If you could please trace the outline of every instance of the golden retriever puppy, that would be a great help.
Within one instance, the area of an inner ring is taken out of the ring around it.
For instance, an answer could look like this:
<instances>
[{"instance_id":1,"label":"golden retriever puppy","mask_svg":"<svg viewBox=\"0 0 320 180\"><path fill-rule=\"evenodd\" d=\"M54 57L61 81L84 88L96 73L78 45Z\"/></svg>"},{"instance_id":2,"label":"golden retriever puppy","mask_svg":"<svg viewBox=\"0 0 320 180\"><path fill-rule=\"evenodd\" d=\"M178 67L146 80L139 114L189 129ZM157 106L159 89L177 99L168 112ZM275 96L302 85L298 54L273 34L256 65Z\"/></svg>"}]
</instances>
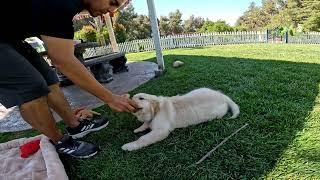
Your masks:
<instances>
[{"instance_id":1,"label":"golden retriever puppy","mask_svg":"<svg viewBox=\"0 0 320 180\"><path fill-rule=\"evenodd\" d=\"M192 91L184 95L169 97L159 97L152 95L141 93L134 95L132 99L137 103L139 107L133 115L137 117L138 121L143 122L142 126L134 130L134 133L142 132L147 129L151 129L151 131L137 140L126 144L122 146L122 149L130 151L136 150L165 139L170 133L172 131L177 128L181 128L209 121L214 119L221 118L227 114L230 109L233 115L229 118L237 118L240 112L238 105L227 96L220 92L206 88L201 88Z\"/></svg>"}]
</instances>

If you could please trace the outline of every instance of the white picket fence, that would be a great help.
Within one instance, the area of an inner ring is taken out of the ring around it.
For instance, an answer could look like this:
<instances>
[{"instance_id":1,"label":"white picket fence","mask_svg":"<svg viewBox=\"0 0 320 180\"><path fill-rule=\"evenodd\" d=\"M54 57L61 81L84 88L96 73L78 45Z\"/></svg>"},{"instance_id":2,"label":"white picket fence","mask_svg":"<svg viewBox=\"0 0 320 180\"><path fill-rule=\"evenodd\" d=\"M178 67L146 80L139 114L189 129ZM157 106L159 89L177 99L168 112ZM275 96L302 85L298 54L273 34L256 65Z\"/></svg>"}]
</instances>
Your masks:
<instances>
[{"instance_id":1,"label":"white picket fence","mask_svg":"<svg viewBox=\"0 0 320 180\"><path fill-rule=\"evenodd\" d=\"M295 36L289 36L288 43L293 44L320 44L320 32L311 32L307 33L303 33Z\"/></svg>"},{"instance_id":2,"label":"white picket fence","mask_svg":"<svg viewBox=\"0 0 320 180\"><path fill-rule=\"evenodd\" d=\"M267 43L268 41L267 32L224 32L220 33L200 33L177 35L173 36L161 37L161 45L162 49L186 48L191 47L196 47L214 45L238 44L257 43ZM121 52L129 53L138 52L151 51L155 50L152 37L147 39L137 40L128 42L120 43L118 45ZM288 43L305 44L320 44L320 33L305 33L300 35L294 36L289 36ZM103 55L111 53L112 49L110 45L102 47L88 48L84 54L84 58L95 56Z\"/></svg>"},{"instance_id":3,"label":"white picket fence","mask_svg":"<svg viewBox=\"0 0 320 180\"><path fill-rule=\"evenodd\" d=\"M177 35L173 36L161 37L161 45L162 49L168 49L181 48L194 47L214 45L237 44L254 43L267 43L267 36L265 32L224 32L222 33L200 33ZM155 50L152 37L147 39L137 40L128 42L120 43L118 45L121 52L129 53L136 52L152 51ZM102 55L107 54L112 52L112 49L110 45L102 47L88 48L84 54L85 58L89 57Z\"/></svg>"}]
</instances>

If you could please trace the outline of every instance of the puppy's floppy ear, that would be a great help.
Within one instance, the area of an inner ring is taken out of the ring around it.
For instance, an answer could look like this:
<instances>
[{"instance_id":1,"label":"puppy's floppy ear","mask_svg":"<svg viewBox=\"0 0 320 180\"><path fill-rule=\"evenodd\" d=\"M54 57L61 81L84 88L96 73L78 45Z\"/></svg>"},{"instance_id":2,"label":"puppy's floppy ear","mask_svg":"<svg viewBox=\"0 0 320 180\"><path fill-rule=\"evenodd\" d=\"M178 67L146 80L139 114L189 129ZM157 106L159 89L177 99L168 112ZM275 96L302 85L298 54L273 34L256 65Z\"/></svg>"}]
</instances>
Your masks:
<instances>
[{"instance_id":1,"label":"puppy's floppy ear","mask_svg":"<svg viewBox=\"0 0 320 180\"><path fill-rule=\"evenodd\" d=\"M153 111L154 117L160 110L160 103L159 102L155 100L151 100L151 110Z\"/></svg>"}]
</instances>

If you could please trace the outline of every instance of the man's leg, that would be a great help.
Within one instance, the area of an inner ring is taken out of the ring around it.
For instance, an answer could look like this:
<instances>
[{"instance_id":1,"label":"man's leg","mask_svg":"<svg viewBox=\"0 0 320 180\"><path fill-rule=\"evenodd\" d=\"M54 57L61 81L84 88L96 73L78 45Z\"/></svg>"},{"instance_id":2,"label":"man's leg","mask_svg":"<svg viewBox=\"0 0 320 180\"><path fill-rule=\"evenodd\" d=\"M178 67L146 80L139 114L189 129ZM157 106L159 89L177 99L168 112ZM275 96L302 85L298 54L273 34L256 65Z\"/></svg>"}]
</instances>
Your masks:
<instances>
[{"instance_id":1,"label":"man's leg","mask_svg":"<svg viewBox=\"0 0 320 180\"><path fill-rule=\"evenodd\" d=\"M50 86L49 85L50 92L48 95L48 103L51 108L60 115L66 125L72 128L75 127L77 127L79 124L78 118L76 117L71 108L69 104L65 98L64 95L60 89L59 84L54 84Z\"/></svg>"},{"instance_id":2,"label":"man's leg","mask_svg":"<svg viewBox=\"0 0 320 180\"><path fill-rule=\"evenodd\" d=\"M56 73L34 49L27 43L22 44L21 52L32 65L42 76L46 82L49 87L48 100L48 104L53 110L59 114L65 123L68 127L67 128L68 134L74 138L80 138L86 135L91 132L97 131L107 126L108 122L105 118L97 118L91 121L83 121L79 122L78 119L73 112L69 104L65 98L58 84L59 80Z\"/></svg>"},{"instance_id":3,"label":"man's leg","mask_svg":"<svg viewBox=\"0 0 320 180\"><path fill-rule=\"evenodd\" d=\"M6 107L9 108L13 106L19 106L22 115L25 121L26 121L37 130L47 136L55 142L57 142L62 139L62 135L59 131L55 126L55 122L49 109L46 96L50 92L44 79L41 75L25 58L14 49L13 45L6 44L0 43L0 103Z\"/></svg>"},{"instance_id":4,"label":"man's leg","mask_svg":"<svg viewBox=\"0 0 320 180\"><path fill-rule=\"evenodd\" d=\"M57 129L54 118L53 117L49 109L47 101L47 97L44 96L39 98L23 104L20 106L20 110L21 114L25 121L29 123L34 129L36 129L49 138L55 143L57 143L61 140L63 136L61 132Z\"/></svg>"},{"instance_id":5,"label":"man's leg","mask_svg":"<svg viewBox=\"0 0 320 180\"><path fill-rule=\"evenodd\" d=\"M55 73L50 71L40 73L33 64L28 61L26 57L33 58L28 56L29 49L24 47L24 44L18 44L16 45L12 45L0 43L0 103L7 108L14 106L19 106L22 115L25 121L26 121L37 130L47 136L56 143L55 146L59 153L68 155L79 158L86 158L95 155L98 151L98 147L93 144L72 139L70 136L62 136L61 132L56 128L54 119L49 109L47 96L50 92L47 82L47 78L46 80L42 74Z\"/></svg>"},{"instance_id":6,"label":"man's leg","mask_svg":"<svg viewBox=\"0 0 320 180\"><path fill-rule=\"evenodd\" d=\"M70 136L63 136L61 132L57 128L53 117L49 109L47 97L43 96L36 99L25 103L20 106L20 110L21 114L25 121L29 123L32 127L40 132L45 135L53 141L58 152L64 154L72 156L78 158L88 158L98 153L98 147L93 144L80 141L73 140Z\"/></svg>"},{"instance_id":7,"label":"man's leg","mask_svg":"<svg viewBox=\"0 0 320 180\"><path fill-rule=\"evenodd\" d=\"M64 96L59 87L59 80L55 72L45 61L37 52L36 50L31 47L28 43L24 42L17 44L17 46L18 52L24 56L28 61L42 76L46 82L49 87L50 92L48 94L47 99L47 103L53 110L59 114L67 126L71 127L75 127L79 125L78 119L76 117L73 113L69 104L66 100Z\"/></svg>"},{"instance_id":8,"label":"man's leg","mask_svg":"<svg viewBox=\"0 0 320 180\"><path fill-rule=\"evenodd\" d=\"M59 80L56 73L34 49L30 45L24 44L22 49L28 49L28 52L21 51L28 60L32 65L42 76L45 80L48 86L50 91L48 94L48 104L56 113L60 115L64 122L68 127L66 128L69 135L75 138L81 138L91 132L98 131L102 129L108 125L108 120L102 117L100 118L95 118L91 121L84 120L80 122L71 109L71 108L68 102L65 98L59 86Z\"/></svg>"}]
</instances>

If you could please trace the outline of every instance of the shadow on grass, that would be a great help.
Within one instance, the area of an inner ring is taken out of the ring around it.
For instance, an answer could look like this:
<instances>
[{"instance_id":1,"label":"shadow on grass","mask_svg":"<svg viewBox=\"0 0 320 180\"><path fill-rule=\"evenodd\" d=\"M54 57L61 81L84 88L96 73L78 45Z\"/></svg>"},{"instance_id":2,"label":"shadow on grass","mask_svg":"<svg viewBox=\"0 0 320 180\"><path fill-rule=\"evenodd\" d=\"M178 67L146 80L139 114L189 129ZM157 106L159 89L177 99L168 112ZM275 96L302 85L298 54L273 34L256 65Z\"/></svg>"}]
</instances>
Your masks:
<instances>
[{"instance_id":1,"label":"shadow on grass","mask_svg":"<svg viewBox=\"0 0 320 180\"><path fill-rule=\"evenodd\" d=\"M102 150L96 157L86 160L63 159L70 179L104 179L123 178L130 179L134 178L145 179L151 178L164 179L186 179L201 178L224 179L260 178L271 171L282 154L294 139L297 132L302 129L307 116L313 108L315 99L318 94L318 87L320 80L319 65L315 64L286 62L274 60L261 60L203 56L169 55L165 57L167 70L164 76L153 80L130 93L144 92L152 94L170 96L185 93L196 88L205 87L221 90L239 104L241 111L240 117L234 120L218 120L184 129L175 130L169 137L161 142L138 151L132 152L125 152L120 149L122 145L139 137L133 134L133 129L139 126L132 116L125 114L112 113L104 107L100 108L101 112L105 111L111 121L108 128L97 133L90 135L86 140L94 142L100 145ZM214 146L245 123L249 123L249 127L242 131L215 152L213 156L197 166L192 165ZM183 67L175 69L171 67L174 60L181 60L186 63Z\"/></svg>"}]
</instances>

